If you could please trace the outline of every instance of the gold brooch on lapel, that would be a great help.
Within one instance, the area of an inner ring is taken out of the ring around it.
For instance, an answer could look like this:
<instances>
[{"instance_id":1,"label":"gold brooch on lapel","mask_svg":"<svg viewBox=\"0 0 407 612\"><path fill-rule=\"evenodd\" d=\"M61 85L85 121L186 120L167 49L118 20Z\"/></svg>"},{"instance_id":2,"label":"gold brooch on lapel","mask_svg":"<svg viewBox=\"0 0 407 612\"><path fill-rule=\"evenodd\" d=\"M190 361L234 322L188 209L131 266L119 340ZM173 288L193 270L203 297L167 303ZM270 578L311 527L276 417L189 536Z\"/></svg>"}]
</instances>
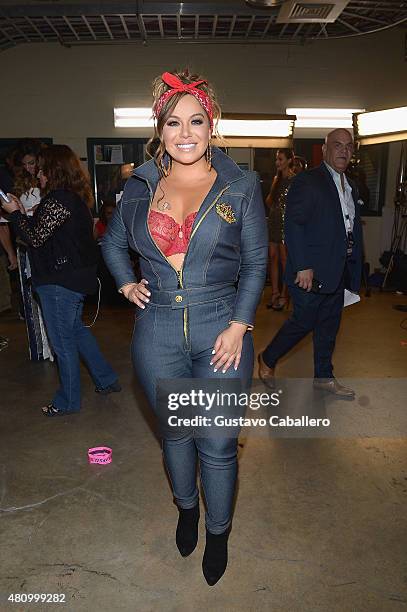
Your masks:
<instances>
[{"instance_id":1,"label":"gold brooch on lapel","mask_svg":"<svg viewBox=\"0 0 407 612\"><path fill-rule=\"evenodd\" d=\"M217 214L225 220L229 224L237 222L234 212L232 208L229 204L223 203L218 203L216 206L216 210Z\"/></svg>"}]
</instances>

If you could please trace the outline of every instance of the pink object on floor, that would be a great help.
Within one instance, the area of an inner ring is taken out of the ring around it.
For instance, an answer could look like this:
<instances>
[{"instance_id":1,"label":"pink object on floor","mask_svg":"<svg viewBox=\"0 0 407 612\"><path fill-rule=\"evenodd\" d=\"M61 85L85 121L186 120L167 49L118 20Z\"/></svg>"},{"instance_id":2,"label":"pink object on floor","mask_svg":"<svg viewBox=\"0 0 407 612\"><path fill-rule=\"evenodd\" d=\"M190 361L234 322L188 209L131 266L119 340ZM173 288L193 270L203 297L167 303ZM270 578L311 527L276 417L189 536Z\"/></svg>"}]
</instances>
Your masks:
<instances>
[{"instance_id":1,"label":"pink object on floor","mask_svg":"<svg viewBox=\"0 0 407 612\"><path fill-rule=\"evenodd\" d=\"M94 447L88 449L88 459L90 464L101 464L103 465L112 463L112 449L108 447L102 446L100 447Z\"/></svg>"}]
</instances>

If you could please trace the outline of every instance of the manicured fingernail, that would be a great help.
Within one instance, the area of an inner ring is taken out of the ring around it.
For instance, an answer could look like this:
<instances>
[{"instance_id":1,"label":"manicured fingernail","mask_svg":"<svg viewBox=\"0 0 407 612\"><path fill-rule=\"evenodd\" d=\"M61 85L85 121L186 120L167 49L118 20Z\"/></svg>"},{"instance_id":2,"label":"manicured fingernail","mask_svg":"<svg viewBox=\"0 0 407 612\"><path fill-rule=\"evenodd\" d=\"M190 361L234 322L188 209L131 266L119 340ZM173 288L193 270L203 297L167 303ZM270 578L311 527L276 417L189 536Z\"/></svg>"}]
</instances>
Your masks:
<instances>
[{"instance_id":1,"label":"manicured fingernail","mask_svg":"<svg viewBox=\"0 0 407 612\"><path fill-rule=\"evenodd\" d=\"M147 296L151 296L151 293L149 292L148 291Z\"/></svg>"},{"instance_id":2,"label":"manicured fingernail","mask_svg":"<svg viewBox=\"0 0 407 612\"><path fill-rule=\"evenodd\" d=\"M215 350L212 350L212 354L215 354Z\"/></svg>"},{"instance_id":3,"label":"manicured fingernail","mask_svg":"<svg viewBox=\"0 0 407 612\"><path fill-rule=\"evenodd\" d=\"M213 364L212 360L210 363L211 367Z\"/></svg>"},{"instance_id":4,"label":"manicured fingernail","mask_svg":"<svg viewBox=\"0 0 407 612\"><path fill-rule=\"evenodd\" d=\"M237 371L238 367L236 366L234 366L234 370Z\"/></svg>"},{"instance_id":5,"label":"manicured fingernail","mask_svg":"<svg viewBox=\"0 0 407 612\"><path fill-rule=\"evenodd\" d=\"M216 367L213 371L214 371L215 374L217 371Z\"/></svg>"},{"instance_id":6,"label":"manicured fingernail","mask_svg":"<svg viewBox=\"0 0 407 612\"><path fill-rule=\"evenodd\" d=\"M150 300L147 298L145 301L148 303Z\"/></svg>"},{"instance_id":7,"label":"manicured fingernail","mask_svg":"<svg viewBox=\"0 0 407 612\"><path fill-rule=\"evenodd\" d=\"M143 309L146 307L142 304L140 307Z\"/></svg>"},{"instance_id":8,"label":"manicured fingernail","mask_svg":"<svg viewBox=\"0 0 407 612\"><path fill-rule=\"evenodd\" d=\"M223 371L222 369L222 373L225 374L226 372L225 368Z\"/></svg>"}]
</instances>

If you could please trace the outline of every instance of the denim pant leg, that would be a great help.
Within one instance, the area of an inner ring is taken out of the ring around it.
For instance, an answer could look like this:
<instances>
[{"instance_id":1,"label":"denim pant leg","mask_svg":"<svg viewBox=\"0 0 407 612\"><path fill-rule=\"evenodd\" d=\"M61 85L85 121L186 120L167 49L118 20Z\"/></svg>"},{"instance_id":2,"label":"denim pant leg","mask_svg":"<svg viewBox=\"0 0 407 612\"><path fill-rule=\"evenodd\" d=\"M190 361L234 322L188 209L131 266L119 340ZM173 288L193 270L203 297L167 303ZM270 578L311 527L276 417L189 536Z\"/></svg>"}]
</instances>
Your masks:
<instances>
[{"instance_id":1,"label":"denim pant leg","mask_svg":"<svg viewBox=\"0 0 407 612\"><path fill-rule=\"evenodd\" d=\"M83 302L84 296L78 308L75 323L75 334L80 355L83 359L95 384L98 389L102 389L110 385L118 380L118 375L107 361L101 351L96 339L91 332L89 328L85 327L82 320Z\"/></svg>"},{"instance_id":2,"label":"denim pant leg","mask_svg":"<svg viewBox=\"0 0 407 612\"><path fill-rule=\"evenodd\" d=\"M195 442L198 449L201 481L206 503L205 525L209 533L218 534L223 533L231 524L238 469L237 458L237 438L203 437L196 437Z\"/></svg>"},{"instance_id":3,"label":"denim pant leg","mask_svg":"<svg viewBox=\"0 0 407 612\"><path fill-rule=\"evenodd\" d=\"M54 351L57 357L60 381L60 386L53 398L52 403L61 410L79 410L81 401L80 386L80 368L79 355L75 333L75 323L78 311L83 300L82 295L57 285L42 285L35 288L40 298L44 319L49 337Z\"/></svg>"},{"instance_id":4,"label":"denim pant leg","mask_svg":"<svg viewBox=\"0 0 407 612\"><path fill-rule=\"evenodd\" d=\"M82 318L83 304L85 295L58 285L43 285L35 288L40 298L46 326L57 358L61 385L51 402L60 410L79 410L81 403L80 380L80 365L79 354L83 356L97 387L105 387L117 380L117 376L102 354L95 339L88 328L83 325Z\"/></svg>"},{"instance_id":5,"label":"denim pant leg","mask_svg":"<svg viewBox=\"0 0 407 612\"><path fill-rule=\"evenodd\" d=\"M164 417L157 409L157 400L156 393L158 379L171 379L188 378L192 376L190 355L185 349L183 341L183 310L173 310L166 308L160 308L149 305L142 313L138 308L132 340L132 358L136 373L152 408L159 420ZM191 428L185 428L180 432L163 434L162 446L164 463L171 483L174 500L178 507L186 509L194 507L198 500L199 494L197 484L197 452ZM168 431L164 421L162 431ZM168 414L163 415L168 418Z\"/></svg>"},{"instance_id":6,"label":"denim pant leg","mask_svg":"<svg viewBox=\"0 0 407 612\"><path fill-rule=\"evenodd\" d=\"M199 494L197 486L197 450L192 432L188 432L178 438L163 438L162 445L164 462L171 482L175 503L179 508L186 509L194 507L198 502Z\"/></svg>"},{"instance_id":7,"label":"denim pant leg","mask_svg":"<svg viewBox=\"0 0 407 612\"><path fill-rule=\"evenodd\" d=\"M221 436L219 430L210 428L203 436L195 435L195 441L198 451L201 481L206 503L206 512L205 519L206 527L210 533L217 534L222 533L231 525L238 470L237 454L239 429L235 427L225 431L225 436ZM209 366L212 356L212 347L206 351L199 354L199 358L193 361L193 375L197 378L219 380L219 388L222 389L222 382L233 379L241 381L240 389L246 392L251 379L253 369L254 355L252 336L247 332L244 337L241 361L237 371L231 366L225 374L214 373L213 366ZM233 416L242 416L245 408L235 407Z\"/></svg>"}]
</instances>

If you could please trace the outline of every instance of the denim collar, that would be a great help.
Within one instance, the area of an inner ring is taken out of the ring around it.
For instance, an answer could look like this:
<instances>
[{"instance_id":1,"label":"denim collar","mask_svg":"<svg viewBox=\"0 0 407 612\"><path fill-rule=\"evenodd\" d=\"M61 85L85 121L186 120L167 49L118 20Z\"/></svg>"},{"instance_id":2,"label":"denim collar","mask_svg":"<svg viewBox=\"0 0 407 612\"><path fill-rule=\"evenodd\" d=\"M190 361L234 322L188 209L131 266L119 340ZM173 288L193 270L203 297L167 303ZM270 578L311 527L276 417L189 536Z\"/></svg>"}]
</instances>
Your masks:
<instances>
[{"instance_id":1,"label":"denim collar","mask_svg":"<svg viewBox=\"0 0 407 612\"><path fill-rule=\"evenodd\" d=\"M219 179L226 184L236 181L244 177L244 173L234 161L217 147L212 147L212 164L218 175L218 179ZM150 186L155 188L160 178L159 172L154 160L151 159L140 166L133 171L132 176L138 177L147 182Z\"/></svg>"}]
</instances>

